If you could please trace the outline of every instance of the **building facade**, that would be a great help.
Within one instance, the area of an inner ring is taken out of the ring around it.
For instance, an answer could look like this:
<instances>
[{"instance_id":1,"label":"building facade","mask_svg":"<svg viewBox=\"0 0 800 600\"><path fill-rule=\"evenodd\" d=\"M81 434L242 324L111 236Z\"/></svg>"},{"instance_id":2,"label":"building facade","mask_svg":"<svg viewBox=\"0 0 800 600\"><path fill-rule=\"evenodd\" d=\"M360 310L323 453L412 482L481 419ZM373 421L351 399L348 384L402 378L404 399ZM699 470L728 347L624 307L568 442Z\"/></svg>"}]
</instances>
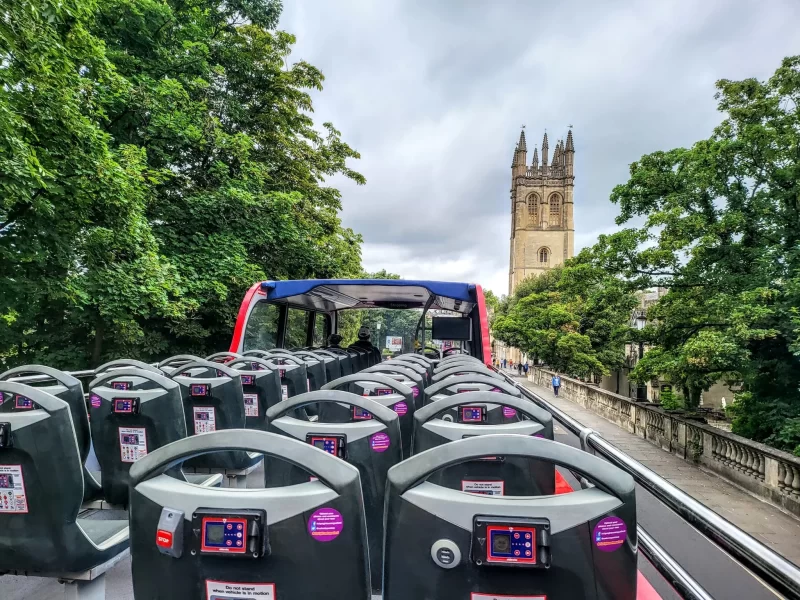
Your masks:
<instances>
[{"instance_id":1,"label":"building facade","mask_svg":"<svg viewBox=\"0 0 800 600\"><path fill-rule=\"evenodd\" d=\"M514 152L512 164L510 260L509 277L509 294L513 293L517 285L527 277L540 274L559 265L574 255L574 229L573 206L574 172L574 145L572 131L568 132L566 141L557 141L551 162L549 155L548 137L545 132L542 144L540 165L538 148L534 149L531 165L527 165L527 147L524 129Z\"/></svg>"}]
</instances>

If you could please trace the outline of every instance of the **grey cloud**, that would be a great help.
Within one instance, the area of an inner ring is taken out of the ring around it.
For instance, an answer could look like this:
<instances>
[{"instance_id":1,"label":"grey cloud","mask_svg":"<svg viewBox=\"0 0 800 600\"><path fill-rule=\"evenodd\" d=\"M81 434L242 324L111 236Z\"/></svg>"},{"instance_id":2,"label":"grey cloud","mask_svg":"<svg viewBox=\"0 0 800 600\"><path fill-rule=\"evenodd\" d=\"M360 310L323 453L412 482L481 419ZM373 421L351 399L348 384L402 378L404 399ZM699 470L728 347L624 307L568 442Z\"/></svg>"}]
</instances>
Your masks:
<instances>
[{"instance_id":1,"label":"grey cloud","mask_svg":"<svg viewBox=\"0 0 800 600\"><path fill-rule=\"evenodd\" d=\"M720 119L714 99L714 81L720 78L768 77L784 56L800 51L800 4L793 0L677 0L661 2L642 0L535 2L528 0L380 0L297 0L286 5L281 27L299 36L293 60L304 59L321 68L326 76L326 89L314 97L317 120L332 120L363 158L351 165L365 174L369 182L362 188L336 177L331 183L343 190L343 222L365 235L364 262L368 268L389 268L405 276L473 279L501 294L507 291L510 163L521 123L527 124L529 160L546 127L551 136L563 137L570 122L576 129L576 248L591 244L598 234L613 231L617 208L607 200L613 186L626 180L629 164L648 152L690 144L709 135Z\"/></svg>"}]
</instances>

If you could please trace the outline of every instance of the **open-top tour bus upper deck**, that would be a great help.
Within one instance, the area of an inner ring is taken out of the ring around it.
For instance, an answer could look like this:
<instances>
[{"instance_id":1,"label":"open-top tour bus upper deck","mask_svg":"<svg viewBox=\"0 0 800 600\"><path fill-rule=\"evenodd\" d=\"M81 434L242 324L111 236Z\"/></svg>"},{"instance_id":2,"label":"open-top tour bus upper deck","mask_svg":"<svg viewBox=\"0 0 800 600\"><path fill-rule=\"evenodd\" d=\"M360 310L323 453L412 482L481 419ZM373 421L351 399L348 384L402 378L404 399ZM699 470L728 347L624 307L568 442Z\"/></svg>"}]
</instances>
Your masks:
<instances>
[{"instance_id":1,"label":"open-top tour bus upper deck","mask_svg":"<svg viewBox=\"0 0 800 600\"><path fill-rule=\"evenodd\" d=\"M205 357L177 356L152 365L122 359L88 372L70 374L31 365L0 375L0 575L0 598L61 597L94 600L107 597L105 579L114 579L114 599L278 600L339 599L535 600L712 598L696 578L697 565L681 564L640 526L638 512L667 511L675 531L692 531L693 544L707 544L709 556L723 551L736 561L708 559L706 582L721 579L749 598L800 597L799 569L625 454L508 375L492 369L487 311L481 287L471 283L382 280L269 281L253 285L242 302L229 351ZM365 331L355 344L342 348L340 336L353 310L410 311L411 336L384 357ZM83 394L75 377L92 378Z\"/></svg>"}]
</instances>

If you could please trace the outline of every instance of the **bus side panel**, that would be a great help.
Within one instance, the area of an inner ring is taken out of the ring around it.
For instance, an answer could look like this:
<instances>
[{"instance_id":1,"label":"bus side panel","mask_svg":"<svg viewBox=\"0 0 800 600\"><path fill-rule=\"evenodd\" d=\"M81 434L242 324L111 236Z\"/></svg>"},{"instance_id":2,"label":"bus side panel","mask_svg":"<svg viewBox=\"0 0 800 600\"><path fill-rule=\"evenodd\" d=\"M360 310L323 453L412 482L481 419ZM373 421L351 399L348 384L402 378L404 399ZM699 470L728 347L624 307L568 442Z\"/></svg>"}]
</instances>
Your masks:
<instances>
[{"instance_id":1,"label":"bus side panel","mask_svg":"<svg viewBox=\"0 0 800 600\"><path fill-rule=\"evenodd\" d=\"M261 289L260 281L249 288L242 302L238 313L232 340L229 351L237 353L240 352L251 304L255 302L258 295L267 295Z\"/></svg>"},{"instance_id":2,"label":"bus side panel","mask_svg":"<svg viewBox=\"0 0 800 600\"><path fill-rule=\"evenodd\" d=\"M478 314L480 322L480 330L482 353L482 361L488 366L492 365L491 347L489 330L488 315L483 291L481 285L476 285L475 288L478 310Z\"/></svg>"}]
</instances>

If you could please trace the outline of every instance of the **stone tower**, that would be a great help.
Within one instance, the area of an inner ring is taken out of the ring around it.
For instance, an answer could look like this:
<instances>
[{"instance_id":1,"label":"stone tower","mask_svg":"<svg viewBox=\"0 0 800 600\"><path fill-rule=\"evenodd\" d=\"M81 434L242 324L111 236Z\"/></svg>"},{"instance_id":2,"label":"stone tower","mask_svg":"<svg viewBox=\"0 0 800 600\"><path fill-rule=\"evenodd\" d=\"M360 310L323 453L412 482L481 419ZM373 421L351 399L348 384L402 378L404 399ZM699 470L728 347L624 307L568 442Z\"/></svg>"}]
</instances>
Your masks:
<instances>
[{"instance_id":1,"label":"stone tower","mask_svg":"<svg viewBox=\"0 0 800 600\"><path fill-rule=\"evenodd\" d=\"M510 246L509 294L526 277L539 274L560 264L574 255L573 191L574 185L574 147L572 131L568 132L566 142L558 141L550 162L548 137L545 132L542 144L540 166L538 149L534 149L532 163L527 166L527 147L524 129L515 150L512 165L511 208L512 218Z\"/></svg>"}]
</instances>

